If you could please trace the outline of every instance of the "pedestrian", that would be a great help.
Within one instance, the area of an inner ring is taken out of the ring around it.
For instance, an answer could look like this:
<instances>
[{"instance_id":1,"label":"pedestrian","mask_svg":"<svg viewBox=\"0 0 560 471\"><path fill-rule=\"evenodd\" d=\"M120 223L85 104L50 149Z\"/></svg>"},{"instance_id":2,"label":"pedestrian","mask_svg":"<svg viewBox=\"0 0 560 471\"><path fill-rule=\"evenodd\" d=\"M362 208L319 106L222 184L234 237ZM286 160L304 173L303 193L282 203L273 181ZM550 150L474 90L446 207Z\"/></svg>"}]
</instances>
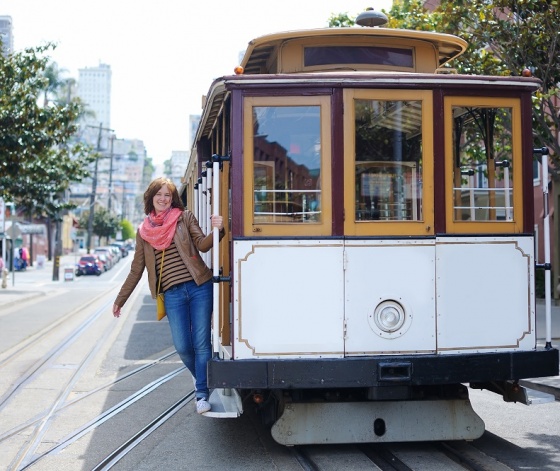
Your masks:
<instances>
[{"instance_id":1,"label":"pedestrian","mask_svg":"<svg viewBox=\"0 0 560 471\"><path fill-rule=\"evenodd\" d=\"M146 267L151 295L155 299L161 272L161 290L164 294L165 308L175 348L181 359L193 376L195 383L196 408L198 413L204 413L210 410L209 393L207 382L207 363L211 357L211 317L213 306L212 272L202 260L199 251L208 252L214 243L212 233L205 235L193 213L189 210L184 208L175 185L171 180L160 176L151 182L144 194L144 210L146 217L138 229L136 237L136 248L129 273L115 301L113 308L113 316L119 317L123 306L139 282ZM211 226L219 229L221 239L226 234L221 215L211 215Z\"/></svg>"},{"instance_id":2,"label":"pedestrian","mask_svg":"<svg viewBox=\"0 0 560 471\"><path fill-rule=\"evenodd\" d=\"M14 248L13 256L14 258L13 265L14 263L14 270L18 271L22 269L22 262L20 256L20 249L18 248Z\"/></svg>"},{"instance_id":3,"label":"pedestrian","mask_svg":"<svg viewBox=\"0 0 560 471\"><path fill-rule=\"evenodd\" d=\"M22 263L23 270L24 269L26 269L28 265L29 255L28 249L26 247L22 247L21 249L20 247L20 252Z\"/></svg>"}]
</instances>

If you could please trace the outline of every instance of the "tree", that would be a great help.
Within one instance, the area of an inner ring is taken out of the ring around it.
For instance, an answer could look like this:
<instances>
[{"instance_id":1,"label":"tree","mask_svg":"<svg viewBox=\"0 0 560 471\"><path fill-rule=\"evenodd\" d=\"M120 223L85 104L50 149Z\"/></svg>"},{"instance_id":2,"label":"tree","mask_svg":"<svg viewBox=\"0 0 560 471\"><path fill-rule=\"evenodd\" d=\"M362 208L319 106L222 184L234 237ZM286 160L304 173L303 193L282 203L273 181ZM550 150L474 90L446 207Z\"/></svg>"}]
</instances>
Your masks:
<instances>
[{"instance_id":1,"label":"tree","mask_svg":"<svg viewBox=\"0 0 560 471\"><path fill-rule=\"evenodd\" d=\"M93 159L89 147L72 140L77 130L77 120L84 111L84 107L77 98L64 102L52 101L47 98L53 93L55 65L49 65L49 58L43 54L54 46L47 45L7 55L0 55L0 196L7 200L13 200L29 217L40 216L57 217L61 209L67 206L61 197L72 181L80 181L89 174L87 166Z\"/></svg>"},{"instance_id":2,"label":"tree","mask_svg":"<svg viewBox=\"0 0 560 471\"><path fill-rule=\"evenodd\" d=\"M136 230L130 221L126 220L121 221L122 238L123 240L134 239L136 236Z\"/></svg>"},{"instance_id":3,"label":"tree","mask_svg":"<svg viewBox=\"0 0 560 471\"><path fill-rule=\"evenodd\" d=\"M559 1L526 0L522 1L514 0L444 0L432 11L425 9L423 0L404 0L394 4L388 14L389 20L388 27L442 32L459 36L467 41L468 47L465 53L454 61L452 65L459 73L497 75L521 75L525 69L530 69L535 77L542 81L542 87L535 95L533 105L534 139L537 146L548 146L551 150L555 169L560 169L560 145L557 135L560 125L560 117L557 109L560 90L560 37L557 26L560 22L560 5ZM328 20L331 26L348 26L354 24L354 20L343 13Z\"/></svg>"},{"instance_id":4,"label":"tree","mask_svg":"<svg viewBox=\"0 0 560 471\"><path fill-rule=\"evenodd\" d=\"M480 21L473 35L479 43L487 44L496 58L514 75L521 75L524 69L528 69L542 81L542 87L535 95L533 112L536 145L549 147L554 155L555 167L559 168L560 158L560 144L557 138L557 134L560 124L557 107L560 90L560 38L557 25L560 24L560 5L557 1L527 0L521 2L500 0L493 3L494 8L486 8L484 17Z\"/></svg>"},{"instance_id":5,"label":"tree","mask_svg":"<svg viewBox=\"0 0 560 471\"><path fill-rule=\"evenodd\" d=\"M355 25L355 18L349 16L347 12L346 13L332 14L328 21L328 27L349 27Z\"/></svg>"},{"instance_id":6,"label":"tree","mask_svg":"<svg viewBox=\"0 0 560 471\"><path fill-rule=\"evenodd\" d=\"M110 238L111 237L115 237L121 225L119 218L115 215L111 214L106 208L100 207L95 209L93 220L93 233L100 237ZM84 211L80 217L79 222L80 227L87 227L89 219L89 211Z\"/></svg>"}]
</instances>

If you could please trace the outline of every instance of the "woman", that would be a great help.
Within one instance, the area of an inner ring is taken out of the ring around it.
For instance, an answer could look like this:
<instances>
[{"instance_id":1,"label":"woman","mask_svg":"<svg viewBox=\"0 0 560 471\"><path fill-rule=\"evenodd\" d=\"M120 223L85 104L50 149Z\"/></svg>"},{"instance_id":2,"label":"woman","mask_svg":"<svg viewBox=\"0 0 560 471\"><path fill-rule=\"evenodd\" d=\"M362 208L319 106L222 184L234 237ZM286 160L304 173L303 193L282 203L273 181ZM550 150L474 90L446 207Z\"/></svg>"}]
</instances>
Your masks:
<instances>
[{"instance_id":1,"label":"woman","mask_svg":"<svg viewBox=\"0 0 560 471\"><path fill-rule=\"evenodd\" d=\"M119 318L123 306L140 280L146 267L151 295L155 298L161 270L161 290L164 294L166 313L168 318L175 347L181 359L195 379L197 412L202 414L210 410L209 393L207 382L207 363L212 353L211 345L212 283L212 273L200 256L199 251L206 252L212 247L213 239L211 233L205 236L192 212L184 208L176 187L171 180L161 177L152 181L144 194L144 211L147 216L139 228L136 238L136 249L129 273L115 301L113 308L113 315ZM214 214L211 218L211 225L220 229L220 239L225 235L222 217Z\"/></svg>"}]
</instances>

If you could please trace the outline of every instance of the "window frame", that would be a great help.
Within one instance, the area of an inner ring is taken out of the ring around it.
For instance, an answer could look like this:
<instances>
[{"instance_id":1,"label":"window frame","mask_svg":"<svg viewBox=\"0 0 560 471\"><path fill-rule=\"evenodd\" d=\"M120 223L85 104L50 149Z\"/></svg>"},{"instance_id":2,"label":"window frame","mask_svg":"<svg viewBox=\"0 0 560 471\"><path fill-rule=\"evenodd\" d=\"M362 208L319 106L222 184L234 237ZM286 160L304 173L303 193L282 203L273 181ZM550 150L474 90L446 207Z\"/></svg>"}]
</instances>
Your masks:
<instances>
[{"instance_id":1,"label":"window frame","mask_svg":"<svg viewBox=\"0 0 560 471\"><path fill-rule=\"evenodd\" d=\"M344 93L344 176L344 205L345 209L344 228L345 235L354 236L402 236L407 235L426 236L434 234L434 183L433 100L433 92L429 90L384 90L346 89ZM355 220L356 209L355 200L356 177L355 170L355 100L404 101L422 101L422 219L415 221Z\"/></svg>"},{"instance_id":2,"label":"window frame","mask_svg":"<svg viewBox=\"0 0 560 471\"><path fill-rule=\"evenodd\" d=\"M513 97L463 96L445 96L444 101L445 174L446 224L446 232L451 234L462 233L470 234L483 233L523 233L523 178L521 126L521 99ZM455 221L454 216L454 197L453 193L454 183L453 177L455 168L453 146L453 107L459 107L511 108L512 153L511 158L513 173L513 191L512 195L513 215L513 220L498 220L486 221L482 220L468 221Z\"/></svg>"},{"instance_id":3,"label":"window frame","mask_svg":"<svg viewBox=\"0 0 560 471\"><path fill-rule=\"evenodd\" d=\"M244 140L243 174L243 211L244 215L243 230L245 236L252 237L282 236L287 237L328 236L332 234L332 179L331 144L332 140L331 111L331 95L301 96L288 95L290 96L262 97L255 96L244 98L243 107ZM324 203L321 209L321 222L264 223L255 224L253 219L254 213L254 172L253 107L291 107L311 106L319 106L320 110L321 154L321 198Z\"/></svg>"}]
</instances>

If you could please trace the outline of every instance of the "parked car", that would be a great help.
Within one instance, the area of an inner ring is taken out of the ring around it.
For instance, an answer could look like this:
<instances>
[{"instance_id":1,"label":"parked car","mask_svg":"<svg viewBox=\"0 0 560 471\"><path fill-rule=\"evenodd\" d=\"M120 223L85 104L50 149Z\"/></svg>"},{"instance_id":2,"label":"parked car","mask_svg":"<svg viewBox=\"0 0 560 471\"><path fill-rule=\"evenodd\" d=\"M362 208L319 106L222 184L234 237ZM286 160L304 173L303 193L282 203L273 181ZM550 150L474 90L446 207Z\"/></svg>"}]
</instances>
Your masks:
<instances>
[{"instance_id":1,"label":"parked car","mask_svg":"<svg viewBox=\"0 0 560 471\"><path fill-rule=\"evenodd\" d=\"M112 268L113 264L113 263L110 257L107 253L98 253L96 254L102 263L104 272L105 271L107 271Z\"/></svg>"},{"instance_id":2,"label":"parked car","mask_svg":"<svg viewBox=\"0 0 560 471\"><path fill-rule=\"evenodd\" d=\"M95 249L96 254L97 253L107 253L111 255L113 264L114 265L120 261L121 255L119 249L115 247L111 246L100 246Z\"/></svg>"},{"instance_id":3,"label":"parked car","mask_svg":"<svg viewBox=\"0 0 560 471\"><path fill-rule=\"evenodd\" d=\"M104 255L107 260L103 260L107 267L107 269L111 269L116 263L117 262L114 254L112 250L108 248L104 247L98 247L94 249L94 253L100 256Z\"/></svg>"},{"instance_id":4,"label":"parked car","mask_svg":"<svg viewBox=\"0 0 560 471\"><path fill-rule=\"evenodd\" d=\"M123 258L127 256L128 256L129 251L128 250L123 243L119 242L114 242L110 244L111 246L116 247L120 250L121 256Z\"/></svg>"},{"instance_id":5,"label":"parked car","mask_svg":"<svg viewBox=\"0 0 560 471\"><path fill-rule=\"evenodd\" d=\"M75 272L76 276L89 275L94 275L98 276L102 274L104 270L103 265L101 261L98 256L92 255L82 256L76 265L76 269Z\"/></svg>"},{"instance_id":6,"label":"parked car","mask_svg":"<svg viewBox=\"0 0 560 471\"><path fill-rule=\"evenodd\" d=\"M119 262L123 256L119 248L111 244L111 245L105 247L111 250L115 257L116 262Z\"/></svg>"}]
</instances>

